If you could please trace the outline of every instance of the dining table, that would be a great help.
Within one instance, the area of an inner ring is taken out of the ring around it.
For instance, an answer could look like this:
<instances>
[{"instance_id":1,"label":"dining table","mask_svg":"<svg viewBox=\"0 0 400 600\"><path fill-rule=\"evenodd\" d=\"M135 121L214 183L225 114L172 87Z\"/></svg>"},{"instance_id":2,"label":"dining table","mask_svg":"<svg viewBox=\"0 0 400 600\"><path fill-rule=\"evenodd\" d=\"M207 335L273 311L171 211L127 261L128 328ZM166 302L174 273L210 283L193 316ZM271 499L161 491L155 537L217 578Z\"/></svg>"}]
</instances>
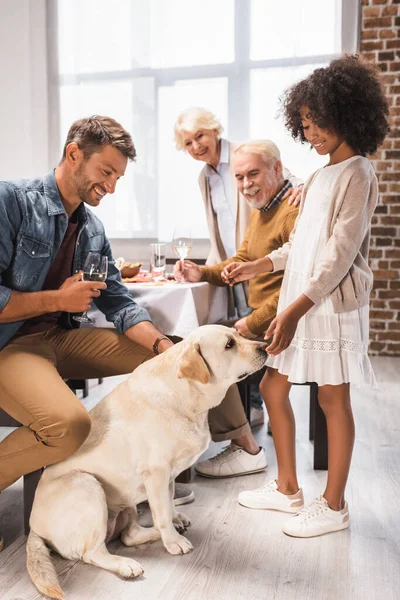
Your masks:
<instances>
[{"instance_id":1,"label":"dining table","mask_svg":"<svg viewBox=\"0 0 400 600\"><path fill-rule=\"evenodd\" d=\"M196 283L168 281L148 281L137 283L125 283L131 296L139 306L147 309L156 327L165 334L185 337L193 330L202 325L220 322L227 319L228 303L226 289L203 282ZM95 327L113 327L113 324L107 321L103 313L94 307L89 312L89 317L96 319Z\"/></svg>"}]
</instances>

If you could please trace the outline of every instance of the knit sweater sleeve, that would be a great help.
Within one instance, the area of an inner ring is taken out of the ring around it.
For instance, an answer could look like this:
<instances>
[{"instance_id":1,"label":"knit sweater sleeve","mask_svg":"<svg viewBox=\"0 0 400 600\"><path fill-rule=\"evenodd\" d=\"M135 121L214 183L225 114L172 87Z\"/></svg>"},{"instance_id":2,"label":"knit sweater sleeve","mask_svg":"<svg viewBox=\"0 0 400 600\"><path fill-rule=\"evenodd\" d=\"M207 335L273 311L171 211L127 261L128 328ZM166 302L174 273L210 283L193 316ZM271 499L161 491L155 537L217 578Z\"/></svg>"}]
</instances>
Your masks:
<instances>
[{"instance_id":1,"label":"knit sweater sleeve","mask_svg":"<svg viewBox=\"0 0 400 600\"><path fill-rule=\"evenodd\" d=\"M343 195L343 199L332 229L332 233L318 262L315 267L314 274L305 290L304 294L317 304L337 287L350 269L369 231L372 215L376 205L378 194L378 186L376 177L370 164L367 173L365 168L358 169L351 173L349 179L344 179L339 188L339 194Z\"/></svg>"}]
</instances>

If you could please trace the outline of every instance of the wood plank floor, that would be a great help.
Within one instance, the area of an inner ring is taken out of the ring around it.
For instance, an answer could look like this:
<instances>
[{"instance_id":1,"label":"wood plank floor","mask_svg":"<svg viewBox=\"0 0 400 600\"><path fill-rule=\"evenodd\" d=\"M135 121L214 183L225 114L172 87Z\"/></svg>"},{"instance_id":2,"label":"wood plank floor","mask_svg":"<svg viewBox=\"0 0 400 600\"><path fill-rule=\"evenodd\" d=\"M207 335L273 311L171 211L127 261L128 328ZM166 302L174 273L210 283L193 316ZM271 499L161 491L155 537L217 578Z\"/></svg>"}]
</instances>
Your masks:
<instances>
[{"instance_id":1,"label":"wood plank floor","mask_svg":"<svg viewBox=\"0 0 400 600\"><path fill-rule=\"evenodd\" d=\"M127 548L117 541L110 546L110 551L137 559L145 569L145 576L133 581L125 581L106 571L78 562L66 561L57 556L53 558L67 600L221 600L397 600L400 596L400 417L399 402L400 380L400 359L372 358L378 381L378 389L369 393L353 391L353 403L357 427L355 451L347 494L351 517L351 528L346 531L308 540L288 538L280 531L287 514L248 510L238 505L236 498L239 491L259 486L276 475L276 463L271 439L263 426L256 433L259 443L265 447L270 464L267 473L219 481L195 477L190 485L196 492L195 502L182 508L193 521L187 535L194 545L194 551L187 555L178 557L169 555L159 542L135 548ZM0 528L4 533L6 546L0 557L0 600L36 600L42 597L31 584L25 568L25 538L22 525L22 484L18 482L0 495ZM308 388L297 386L293 389L292 398L297 421L297 439L299 479L305 491L306 501L310 501L323 490L326 473L312 470L312 447L308 439ZM86 404L89 408L101 399L122 378L111 378L99 386L92 382L90 395ZM212 454L220 446L214 445L206 454ZM148 522L149 515L145 512L141 519Z\"/></svg>"}]
</instances>

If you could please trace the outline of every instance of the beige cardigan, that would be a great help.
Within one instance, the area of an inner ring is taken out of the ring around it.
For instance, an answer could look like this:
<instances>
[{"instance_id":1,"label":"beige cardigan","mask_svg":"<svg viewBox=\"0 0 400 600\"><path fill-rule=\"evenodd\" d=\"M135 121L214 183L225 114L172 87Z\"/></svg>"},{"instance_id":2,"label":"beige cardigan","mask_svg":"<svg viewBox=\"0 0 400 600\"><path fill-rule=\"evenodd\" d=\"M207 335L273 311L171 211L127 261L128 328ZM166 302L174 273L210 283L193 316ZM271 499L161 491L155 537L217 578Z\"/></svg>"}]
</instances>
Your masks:
<instances>
[{"instance_id":1,"label":"beige cardigan","mask_svg":"<svg viewBox=\"0 0 400 600\"><path fill-rule=\"evenodd\" d=\"M209 265L217 264L227 259L222 243L218 227L217 217L213 210L210 193L210 188L206 174L206 164L199 174L198 181L205 205L206 215L210 238L211 248L206 264ZM250 220L251 208L245 199L239 192L233 166L233 152L240 144L233 142L229 142L229 164L232 181L232 187L235 197L236 231L236 248L239 248L245 236ZM303 183L303 181L295 177L285 168L283 168L283 175L285 179L289 179L295 187Z\"/></svg>"},{"instance_id":2,"label":"beige cardigan","mask_svg":"<svg viewBox=\"0 0 400 600\"><path fill-rule=\"evenodd\" d=\"M334 312L338 313L351 311L368 304L373 281L373 275L368 263L371 220L378 200L378 182L370 161L364 157L358 156L350 159L335 184L327 220L327 244L315 268L314 273L303 293L317 305L327 295L331 296ZM295 233L297 223L301 217L308 190L319 171L318 169L306 182L303 189L299 214L288 242L268 255L273 264L274 271L284 270Z\"/></svg>"}]
</instances>

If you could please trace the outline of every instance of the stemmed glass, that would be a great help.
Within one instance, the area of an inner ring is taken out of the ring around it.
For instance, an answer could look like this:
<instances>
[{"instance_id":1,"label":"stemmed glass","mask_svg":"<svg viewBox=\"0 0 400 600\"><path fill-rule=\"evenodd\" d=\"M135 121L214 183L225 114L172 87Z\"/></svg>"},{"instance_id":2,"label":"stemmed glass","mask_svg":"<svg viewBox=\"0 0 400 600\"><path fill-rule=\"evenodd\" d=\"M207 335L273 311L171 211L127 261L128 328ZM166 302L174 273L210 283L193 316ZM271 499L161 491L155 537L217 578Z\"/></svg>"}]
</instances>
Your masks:
<instances>
[{"instance_id":1,"label":"stemmed glass","mask_svg":"<svg viewBox=\"0 0 400 600\"><path fill-rule=\"evenodd\" d=\"M107 279L108 263L108 257L96 252L89 252L84 264L83 271L83 281L88 281L103 282ZM77 316L73 316L73 319L81 323L94 324L95 320L90 318L87 313L87 310L81 315Z\"/></svg>"},{"instance_id":2,"label":"stemmed glass","mask_svg":"<svg viewBox=\"0 0 400 600\"><path fill-rule=\"evenodd\" d=\"M191 251L192 247L192 240L190 228L180 227L179 228L175 228L173 234L172 247L174 251L177 255L181 261L182 265L182 277L180 281L184 284L185 280L183 275L184 265L184 261L189 255Z\"/></svg>"}]
</instances>

